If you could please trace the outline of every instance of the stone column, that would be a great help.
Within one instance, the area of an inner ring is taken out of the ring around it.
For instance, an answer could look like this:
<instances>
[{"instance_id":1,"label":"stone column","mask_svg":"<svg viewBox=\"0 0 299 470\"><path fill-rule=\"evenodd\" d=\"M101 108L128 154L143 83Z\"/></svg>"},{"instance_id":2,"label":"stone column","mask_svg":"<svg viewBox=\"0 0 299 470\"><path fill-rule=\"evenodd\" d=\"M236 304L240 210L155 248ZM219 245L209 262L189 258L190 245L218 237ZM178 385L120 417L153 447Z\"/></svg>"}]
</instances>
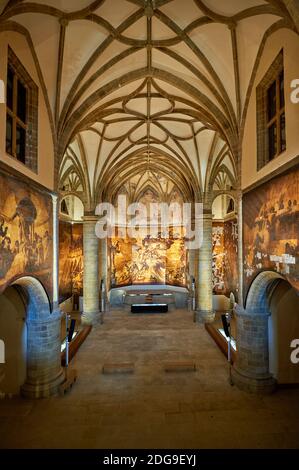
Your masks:
<instances>
[{"instance_id":1,"label":"stone column","mask_svg":"<svg viewBox=\"0 0 299 470\"><path fill-rule=\"evenodd\" d=\"M31 319L29 315L27 322L27 375L25 384L21 387L21 392L24 397L32 399L39 398L46 398L57 393L59 386L64 380L63 371L61 367L61 312L57 310L45 318L37 318Z\"/></svg>"},{"instance_id":2,"label":"stone column","mask_svg":"<svg viewBox=\"0 0 299 470\"><path fill-rule=\"evenodd\" d=\"M61 312L56 308L51 314L49 301L45 291L37 279L30 277L23 277L15 282L16 286L24 291L26 300L27 347L27 372L25 384L21 388L21 394L27 398L43 398L48 397L54 394L58 391L59 385L64 381L64 375L61 366Z\"/></svg>"},{"instance_id":3,"label":"stone column","mask_svg":"<svg viewBox=\"0 0 299 470\"><path fill-rule=\"evenodd\" d=\"M84 265L83 288L83 308L82 323L86 325L94 325L100 320L99 297L99 240L96 234L96 229L97 217L93 216L85 216L83 220L83 245Z\"/></svg>"},{"instance_id":4,"label":"stone column","mask_svg":"<svg viewBox=\"0 0 299 470\"><path fill-rule=\"evenodd\" d=\"M238 285L239 283L238 290L238 304L243 307L243 261L244 263L243 256L243 214L242 195L241 191L238 195L237 205L238 205L237 209L238 225Z\"/></svg>"},{"instance_id":5,"label":"stone column","mask_svg":"<svg viewBox=\"0 0 299 470\"><path fill-rule=\"evenodd\" d=\"M215 314L213 310L213 298L212 294L213 290L212 285L212 212L210 208L203 210L202 233L203 233L201 246L199 249L198 270L197 286L197 309L195 313L195 321L202 323L212 322L215 318Z\"/></svg>"},{"instance_id":6,"label":"stone column","mask_svg":"<svg viewBox=\"0 0 299 470\"><path fill-rule=\"evenodd\" d=\"M264 394L273 392L275 385L275 381L269 371L268 325L269 313L249 313L239 307L235 312L237 323L237 354L236 361L232 370L232 377L233 383L241 389L245 391Z\"/></svg>"}]
</instances>

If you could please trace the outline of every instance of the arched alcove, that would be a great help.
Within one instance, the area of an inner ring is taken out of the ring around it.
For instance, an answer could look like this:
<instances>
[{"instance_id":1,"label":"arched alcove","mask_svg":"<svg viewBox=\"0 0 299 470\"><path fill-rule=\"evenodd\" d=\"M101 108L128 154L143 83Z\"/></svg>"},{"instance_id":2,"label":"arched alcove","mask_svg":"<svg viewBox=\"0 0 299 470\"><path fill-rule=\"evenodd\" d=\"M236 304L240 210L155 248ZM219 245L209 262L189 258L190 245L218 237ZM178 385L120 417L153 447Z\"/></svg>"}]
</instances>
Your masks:
<instances>
[{"instance_id":1,"label":"arched alcove","mask_svg":"<svg viewBox=\"0 0 299 470\"><path fill-rule=\"evenodd\" d=\"M21 394L29 398L41 398L49 396L57 392L58 387L63 380L60 353L60 339L61 317L60 312L51 312L48 297L41 283L33 277L26 276L17 280L1 294L0 311L0 325L6 348L6 362L2 381L4 389L0 386L0 390L6 393L11 393L15 395Z\"/></svg>"},{"instance_id":2,"label":"arched alcove","mask_svg":"<svg viewBox=\"0 0 299 470\"><path fill-rule=\"evenodd\" d=\"M2 366L2 380L0 380L0 392L5 394L10 393L14 395L18 395L20 391L20 387L24 385L26 379L27 369L27 337L26 310L24 301L17 287L11 286L4 291L0 296L0 325L1 339L4 343L5 349L5 362Z\"/></svg>"},{"instance_id":3,"label":"arched alcove","mask_svg":"<svg viewBox=\"0 0 299 470\"><path fill-rule=\"evenodd\" d=\"M299 383L299 375L291 361L291 341L296 338L299 333L299 321L298 308L299 304L298 295L295 290L281 274L273 271L263 271L257 275L250 287L246 301L246 310L238 309L236 313L238 328L237 346L238 350L236 363L234 367L234 381L243 389L265 393L273 391L274 383L283 384Z\"/></svg>"},{"instance_id":4,"label":"arched alcove","mask_svg":"<svg viewBox=\"0 0 299 470\"><path fill-rule=\"evenodd\" d=\"M60 216L66 219L76 222L82 221L82 219L84 215L84 206L82 201L79 197L74 194L70 194L63 197L60 202Z\"/></svg>"}]
</instances>

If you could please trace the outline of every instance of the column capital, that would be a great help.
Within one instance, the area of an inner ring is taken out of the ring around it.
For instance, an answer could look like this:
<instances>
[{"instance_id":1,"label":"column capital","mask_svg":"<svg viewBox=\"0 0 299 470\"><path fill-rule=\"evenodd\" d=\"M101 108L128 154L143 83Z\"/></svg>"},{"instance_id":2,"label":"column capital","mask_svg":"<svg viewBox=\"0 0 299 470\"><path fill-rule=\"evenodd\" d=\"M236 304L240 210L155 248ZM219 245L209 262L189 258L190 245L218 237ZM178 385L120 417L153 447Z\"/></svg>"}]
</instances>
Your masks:
<instances>
[{"instance_id":1,"label":"column capital","mask_svg":"<svg viewBox=\"0 0 299 470\"><path fill-rule=\"evenodd\" d=\"M99 217L95 215L84 215L83 218L83 223L88 222L95 222L95 223L99 221Z\"/></svg>"}]
</instances>

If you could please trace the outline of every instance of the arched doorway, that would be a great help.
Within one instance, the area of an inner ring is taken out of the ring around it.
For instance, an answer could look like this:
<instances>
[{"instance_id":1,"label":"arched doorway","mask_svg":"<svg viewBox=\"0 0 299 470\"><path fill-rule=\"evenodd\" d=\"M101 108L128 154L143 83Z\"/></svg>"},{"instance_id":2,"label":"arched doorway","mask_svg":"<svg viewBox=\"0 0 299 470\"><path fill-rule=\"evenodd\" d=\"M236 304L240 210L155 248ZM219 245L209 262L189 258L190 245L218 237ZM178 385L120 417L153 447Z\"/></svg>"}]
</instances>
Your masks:
<instances>
[{"instance_id":1,"label":"arched doorway","mask_svg":"<svg viewBox=\"0 0 299 470\"><path fill-rule=\"evenodd\" d=\"M292 340L299 336L298 294L285 278L276 272L270 271L263 271L255 278L251 286L247 297L245 310L238 308L236 313L237 321L237 344L238 352L233 374L235 383L241 388L256 392L271 392L276 384L286 384L299 383L299 374L295 365L290 361L291 351L290 345Z\"/></svg>"},{"instance_id":2,"label":"arched doorway","mask_svg":"<svg viewBox=\"0 0 299 470\"><path fill-rule=\"evenodd\" d=\"M47 397L57 392L59 386L63 380L60 352L60 338L61 316L59 310L51 313L49 300L43 287L39 281L32 277L27 276L19 279L6 289L1 296L0 309L0 322L1 334L5 344L6 362L3 367L4 371L0 385L0 391L16 395L20 394L29 398L40 398Z\"/></svg>"},{"instance_id":3,"label":"arched doorway","mask_svg":"<svg viewBox=\"0 0 299 470\"><path fill-rule=\"evenodd\" d=\"M18 290L15 286L11 286L4 291L0 298L0 325L1 339L4 343L5 347L5 362L2 366L2 379L0 382L0 392L6 394L19 395L20 389L24 384L26 380L27 337L26 314L25 305L23 299Z\"/></svg>"},{"instance_id":4,"label":"arched doorway","mask_svg":"<svg viewBox=\"0 0 299 470\"><path fill-rule=\"evenodd\" d=\"M292 363L290 359L291 350L290 345L293 340L299 338L299 298L297 293L293 287L285 280L281 279L274 283L273 290L269 299L269 307L271 314L269 318L269 371L276 380L278 384L292 384L299 383L299 370L298 365Z\"/></svg>"}]
</instances>

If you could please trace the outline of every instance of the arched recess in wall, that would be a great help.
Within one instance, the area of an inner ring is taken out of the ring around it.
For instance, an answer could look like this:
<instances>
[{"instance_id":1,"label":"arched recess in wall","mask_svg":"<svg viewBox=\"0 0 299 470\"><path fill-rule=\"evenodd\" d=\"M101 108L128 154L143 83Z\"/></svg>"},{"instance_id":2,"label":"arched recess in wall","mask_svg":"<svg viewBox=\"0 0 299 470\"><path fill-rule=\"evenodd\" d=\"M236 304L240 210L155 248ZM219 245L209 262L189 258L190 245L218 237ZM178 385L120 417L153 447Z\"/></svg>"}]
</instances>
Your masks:
<instances>
[{"instance_id":1,"label":"arched recess in wall","mask_svg":"<svg viewBox=\"0 0 299 470\"><path fill-rule=\"evenodd\" d=\"M268 326L269 371L276 380L278 384L290 384L299 383L299 374L298 365L292 364L290 357L292 352L291 343L294 339L299 338L299 294L283 276L276 272L272 271L265 271L258 274L252 283L250 287L246 301L246 310L248 313L269 315Z\"/></svg>"},{"instance_id":2,"label":"arched recess in wall","mask_svg":"<svg viewBox=\"0 0 299 470\"><path fill-rule=\"evenodd\" d=\"M60 217L71 221L77 222L82 221L84 214L84 207L83 203L81 199L78 195L71 193L67 195L63 196L60 202Z\"/></svg>"},{"instance_id":3,"label":"arched recess in wall","mask_svg":"<svg viewBox=\"0 0 299 470\"><path fill-rule=\"evenodd\" d=\"M17 280L7 288L1 296L0 309L0 316L1 336L5 342L6 361L4 368L4 375L0 384L0 390L6 393L19 394L29 398L44 398L56 393L63 380L63 375L61 367L60 346L61 312L51 312L48 297L41 283L35 278L27 276Z\"/></svg>"}]
</instances>

